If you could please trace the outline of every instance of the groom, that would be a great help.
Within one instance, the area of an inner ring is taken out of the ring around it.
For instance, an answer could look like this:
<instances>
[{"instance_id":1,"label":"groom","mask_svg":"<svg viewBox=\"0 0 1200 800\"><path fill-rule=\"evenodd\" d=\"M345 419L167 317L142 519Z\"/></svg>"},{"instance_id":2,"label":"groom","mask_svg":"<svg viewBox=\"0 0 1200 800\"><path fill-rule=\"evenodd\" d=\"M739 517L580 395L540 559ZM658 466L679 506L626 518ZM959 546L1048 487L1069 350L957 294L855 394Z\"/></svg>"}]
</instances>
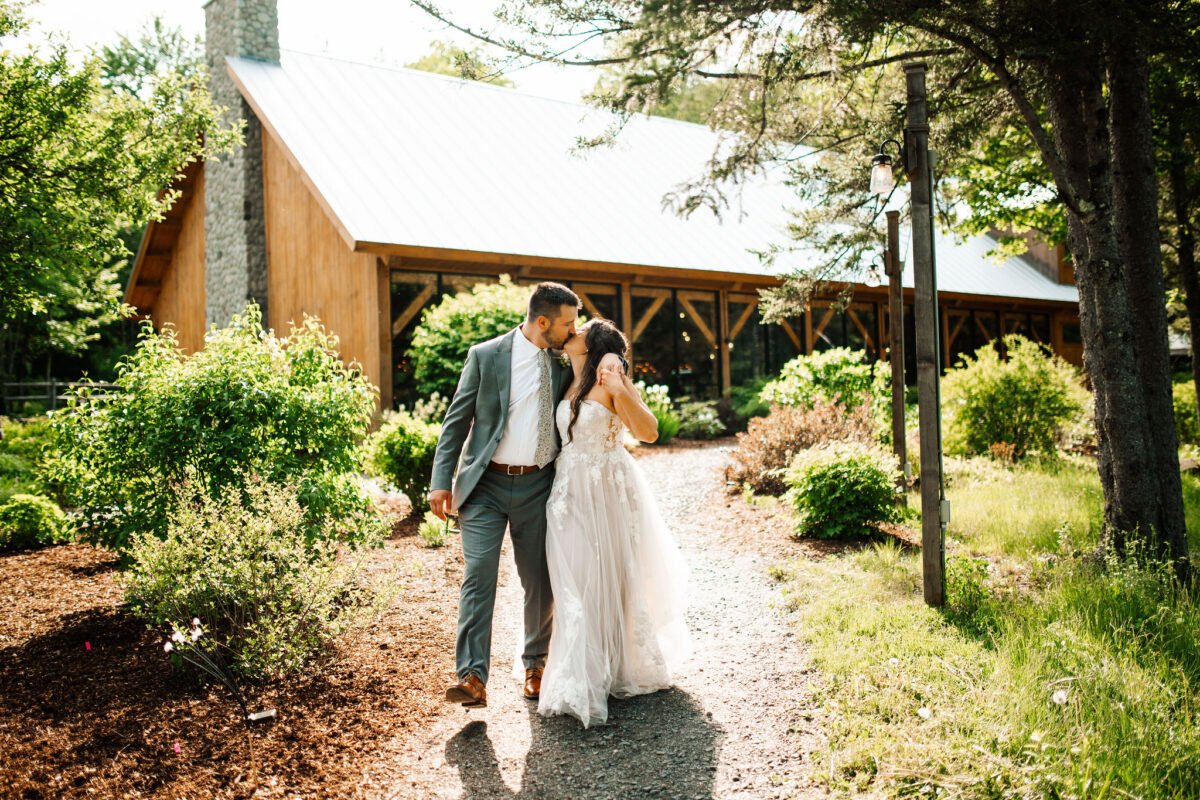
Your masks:
<instances>
[{"instance_id":1,"label":"groom","mask_svg":"<svg viewBox=\"0 0 1200 800\"><path fill-rule=\"evenodd\" d=\"M553 411L572 378L571 370L550 357L549 349L561 349L574 334L579 299L569 288L555 283L540 283L531 295L526 320L514 330L470 348L457 388L444 419L435 455L429 499L433 512L444 521L446 513L459 513L465 570L460 595L456 655L457 683L446 690L446 700L468 707L485 707L493 617L500 551L506 526L510 532L518 574L524 590L524 695L532 700L538 697L551 632L552 600L545 553L546 503L554 479L554 460L559 446Z\"/></svg>"}]
</instances>

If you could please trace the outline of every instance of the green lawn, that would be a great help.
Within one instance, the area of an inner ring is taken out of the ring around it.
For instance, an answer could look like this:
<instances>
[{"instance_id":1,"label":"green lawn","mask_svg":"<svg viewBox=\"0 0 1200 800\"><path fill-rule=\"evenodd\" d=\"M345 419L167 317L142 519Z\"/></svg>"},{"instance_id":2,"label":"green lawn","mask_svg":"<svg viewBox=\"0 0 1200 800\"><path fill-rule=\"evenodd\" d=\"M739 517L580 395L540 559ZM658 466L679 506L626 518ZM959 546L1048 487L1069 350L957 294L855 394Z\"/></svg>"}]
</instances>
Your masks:
<instances>
[{"instance_id":1,"label":"green lawn","mask_svg":"<svg viewBox=\"0 0 1200 800\"><path fill-rule=\"evenodd\" d=\"M946 611L930 610L921 600L919 555L887 542L819 562L801 560L776 573L825 681L823 703L831 746L813 769L838 793L890 796L1141 798L1200 797L1200 650L1200 603L1164 573L1125 562L1098 564L1077 554L1094 549L1102 502L1095 474L1084 461L1003 470L987 462L947 462L952 506ZM1200 481L1184 476L1189 523L1200 522ZM1192 548L1197 548L1197 525L1190 524Z\"/></svg>"}]
</instances>

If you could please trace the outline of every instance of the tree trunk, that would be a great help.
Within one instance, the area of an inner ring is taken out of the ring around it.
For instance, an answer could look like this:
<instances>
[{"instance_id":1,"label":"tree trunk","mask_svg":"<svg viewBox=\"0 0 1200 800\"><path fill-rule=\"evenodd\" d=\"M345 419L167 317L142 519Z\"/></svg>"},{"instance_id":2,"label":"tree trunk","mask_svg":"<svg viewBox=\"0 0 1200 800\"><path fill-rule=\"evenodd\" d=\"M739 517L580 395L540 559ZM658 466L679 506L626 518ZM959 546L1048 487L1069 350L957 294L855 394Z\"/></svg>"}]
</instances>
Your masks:
<instances>
[{"instance_id":1,"label":"tree trunk","mask_svg":"<svg viewBox=\"0 0 1200 800\"><path fill-rule=\"evenodd\" d=\"M1105 498L1105 545L1123 551L1129 533L1144 529L1158 517L1157 481L1152 480L1148 418L1133 341L1133 324L1116 232L1112 198L1113 189L1107 109L1104 104L1101 72L1077 61L1064 65L1052 76L1048 107L1056 148L1067 166L1072 187L1083 206L1068 213L1068 245L1075 260L1085 364L1094 389L1099 470Z\"/></svg>"},{"instance_id":2,"label":"tree trunk","mask_svg":"<svg viewBox=\"0 0 1200 800\"><path fill-rule=\"evenodd\" d=\"M1109 47L1108 76L1115 225L1132 319L1132 339L1149 433L1147 454L1151 481L1156 484L1150 518L1143 519L1140 534L1152 540L1161 557L1178 559L1187 556L1186 531L1172 399L1167 323L1158 220L1158 198L1150 101L1149 68L1145 51L1125 41Z\"/></svg>"},{"instance_id":3,"label":"tree trunk","mask_svg":"<svg viewBox=\"0 0 1200 800\"><path fill-rule=\"evenodd\" d=\"M1167 154L1168 162L1167 177L1169 182L1172 209L1177 229L1177 255L1190 331L1192 358L1192 374L1198 412L1200 416L1200 359L1197 352L1197 340L1200 336L1200 276L1197 272L1195 247L1196 243L1189 211L1191 204L1188 187L1187 168L1191 155L1186 149L1186 138L1177 116L1170 116L1167 121Z\"/></svg>"}]
</instances>

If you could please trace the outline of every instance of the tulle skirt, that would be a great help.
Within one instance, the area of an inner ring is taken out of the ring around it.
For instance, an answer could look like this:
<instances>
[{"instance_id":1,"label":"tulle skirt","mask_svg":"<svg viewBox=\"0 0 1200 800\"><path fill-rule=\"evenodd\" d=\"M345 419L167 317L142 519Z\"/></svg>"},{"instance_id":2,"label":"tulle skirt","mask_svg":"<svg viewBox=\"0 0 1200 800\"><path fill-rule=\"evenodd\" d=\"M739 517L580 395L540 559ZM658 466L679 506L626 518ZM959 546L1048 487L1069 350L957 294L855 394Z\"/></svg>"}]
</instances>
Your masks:
<instances>
[{"instance_id":1,"label":"tulle skirt","mask_svg":"<svg viewBox=\"0 0 1200 800\"><path fill-rule=\"evenodd\" d=\"M547 505L546 551L555 609L548 659L543 678L538 711L542 715L571 714L586 726L607 720L608 696L627 697L657 691L672 686L672 673L690 653L691 645L684 618L687 571L685 563L659 512L642 469L620 446L599 452L583 452L567 447L557 460L554 484Z\"/></svg>"}]
</instances>

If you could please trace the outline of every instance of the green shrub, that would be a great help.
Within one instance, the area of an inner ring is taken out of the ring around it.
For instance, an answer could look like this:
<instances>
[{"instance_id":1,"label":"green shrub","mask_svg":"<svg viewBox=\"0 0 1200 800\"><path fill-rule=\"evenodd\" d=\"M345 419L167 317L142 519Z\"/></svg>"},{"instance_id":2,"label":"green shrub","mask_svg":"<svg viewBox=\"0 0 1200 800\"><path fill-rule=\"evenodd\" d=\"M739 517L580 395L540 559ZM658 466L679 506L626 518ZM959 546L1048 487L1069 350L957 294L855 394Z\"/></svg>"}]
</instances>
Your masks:
<instances>
[{"instance_id":1,"label":"green shrub","mask_svg":"<svg viewBox=\"0 0 1200 800\"><path fill-rule=\"evenodd\" d=\"M51 431L48 419L44 417L35 417L24 420L0 418L0 504L19 494L39 495L47 493L49 486L38 476L37 467L42 459L45 448L50 439Z\"/></svg>"},{"instance_id":2,"label":"green shrub","mask_svg":"<svg viewBox=\"0 0 1200 800\"><path fill-rule=\"evenodd\" d=\"M1200 425L1198 421L1196 388L1189 375L1186 382L1175 382L1172 387L1173 395L1174 416L1179 444L1200 444Z\"/></svg>"},{"instance_id":3,"label":"green shrub","mask_svg":"<svg viewBox=\"0 0 1200 800\"><path fill-rule=\"evenodd\" d=\"M385 479L410 498L414 509L420 511L428 508L428 493L437 441L440 434L440 424L432 424L422 421L405 411L387 413L383 426L369 437L365 446L367 471Z\"/></svg>"},{"instance_id":4,"label":"green shrub","mask_svg":"<svg viewBox=\"0 0 1200 800\"><path fill-rule=\"evenodd\" d=\"M363 375L339 361L335 340L312 318L307 318L283 340L263 331L259 309L253 303L226 328L208 332L204 349L185 357L170 329L158 334L146 322L135 352L121 363L117 382L121 389L96 400L85 387L68 397L68 408L53 415L56 446L44 466L49 477L62 486L66 502L83 512L87 539L113 549L123 549L132 533L142 531L164 536L178 507L177 486L194 482L211 494L222 494L227 487L244 487L250 475L297 486L309 531L315 536L330 533L350 539L361 537L373 511L357 482L359 442L365 435L375 407L375 390Z\"/></svg>"},{"instance_id":5,"label":"green shrub","mask_svg":"<svg viewBox=\"0 0 1200 800\"><path fill-rule=\"evenodd\" d=\"M679 432L682 422L676 411L669 395L669 389L664 385L647 386L644 382L640 381L635 384L641 394L644 401L657 420L658 426L658 433L657 444L666 444Z\"/></svg>"},{"instance_id":6,"label":"green shrub","mask_svg":"<svg viewBox=\"0 0 1200 800\"><path fill-rule=\"evenodd\" d=\"M452 532L450 517L443 521L431 511L427 511L421 523L418 527L418 535L426 547L431 548L443 547L447 543Z\"/></svg>"},{"instance_id":7,"label":"green shrub","mask_svg":"<svg viewBox=\"0 0 1200 800\"><path fill-rule=\"evenodd\" d=\"M436 392L448 398L454 394L469 348L511 330L525 320L531 288L512 284L508 276L501 276L500 283L475 285L470 291L446 297L438 304L424 311L421 321L414 331L408 354L412 361L415 391L420 395L429 396Z\"/></svg>"},{"instance_id":8,"label":"green shrub","mask_svg":"<svg viewBox=\"0 0 1200 800\"><path fill-rule=\"evenodd\" d=\"M207 635L195 645L249 679L260 679L295 672L342 633L360 623L376 609L381 598L359 581L366 550L360 550L356 558L339 558L337 544L328 536L311 537L296 491L262 481L249 481L244 492L231 487L215 499L202 491L192 494L184 487L167 534L161 539L149 532L135 534L130 540L131 567L119 578L127 604L151 625L163 629L184 628L197 617ZM366 536L371 542L380 535L374 530Z\"/></svg>"},{"instance_id":9,"label":"green shrub","mask_svg":"<svg viewBox=\"0 0 1200 800\"><path fill-rule=\"evenodd\" d=\"M814 408L777 406L765 417L751 419L747 432L738 434L738 445L731 453L732 465L729 472L730 479L760 494L780 496L788 489L783 476L793 458L802 451L820 443L840 440L870 442L875 440L875 428L868 405L861 404L849 412L841 405L820 404Z\"/></svg>"},{"instance_id":10,"label":"green shrub","mask_svg":"<svg viewBox=\"0 0 1200 800\"><path fill-rule=\"evenodd\" d=\"M873 533L872 523L895 521L897 512L893 479L897 471L892 459L863 443L842 441L819 445L799 453L786 472L787 498L796 511L796 531L799 536L813 536L817 538L836 538L856 536Z\"/></svg>"},{"instance_id":11,"label":"green shrub","mask_svg":"<svg viewBox=\"0 0 1200 800\"><path fill-rule=\"evenodd\" d=\"M70 526L62 510L49 498L27 494L15 494L0 507L0 548L27 548L56 543L70 538Z\"/></svg>"},{"instance_id":12,"label":"green shrub","mask_svg":"<svg viewBox=\"0 0 1200 800\"><path fill-rule=\"evenodd\" d=\"M964 355L956 368L948 371L941 385L946 428L945 445L946 452L966 455L989 454L993 443L1005 443L1013 446L1014 456L1019 459L1034 451L1052 454L1058 431L1082 410L1084 397L1076 370L1040 345L1015 334L1004 337L1008 360L1003 360L991 344L978 348L974 356Z\"/></svg>"},{"instance_id":13,"label":"green shrub","mask_svg":"<svg viewBox=\"0 0 1200 800\"><path fill-rule=\"evenodd\" d=\"M842 347L829 350L798 356L785 364L779 376L765 385L761 392L761 399L769 404L811 408L821 404L839 403L851 410L869 396L887 397L888 375L885 367L875 368L868 362L866 352Z\"/></svg>"},{"instance_id":14,"label":"green shrub","mask_svg":"<svg viewBox=\"0 0 1200 800\"><path fill-rule=\"evenodd\" d=\"M761 391L772 379L761 375L736 386L732 386L728 392L720 398L717 404L718 417L730 432L742 432L746 430L749 420L755 417L767 416L771 405L761 398Z\"/></svg>"},{"instance_id":15,"label":"green shrub","mask_svg":"<svg viewBox=\"0 0 1200 800\"><path fill-rule=\"evenodd\" d=\"M693 439L710 439L725 433L727 427L720 421L715 401L684 402L679 406L678 413L680 423L677 435L682 438Z\"/></svg>"}]
</instances>

